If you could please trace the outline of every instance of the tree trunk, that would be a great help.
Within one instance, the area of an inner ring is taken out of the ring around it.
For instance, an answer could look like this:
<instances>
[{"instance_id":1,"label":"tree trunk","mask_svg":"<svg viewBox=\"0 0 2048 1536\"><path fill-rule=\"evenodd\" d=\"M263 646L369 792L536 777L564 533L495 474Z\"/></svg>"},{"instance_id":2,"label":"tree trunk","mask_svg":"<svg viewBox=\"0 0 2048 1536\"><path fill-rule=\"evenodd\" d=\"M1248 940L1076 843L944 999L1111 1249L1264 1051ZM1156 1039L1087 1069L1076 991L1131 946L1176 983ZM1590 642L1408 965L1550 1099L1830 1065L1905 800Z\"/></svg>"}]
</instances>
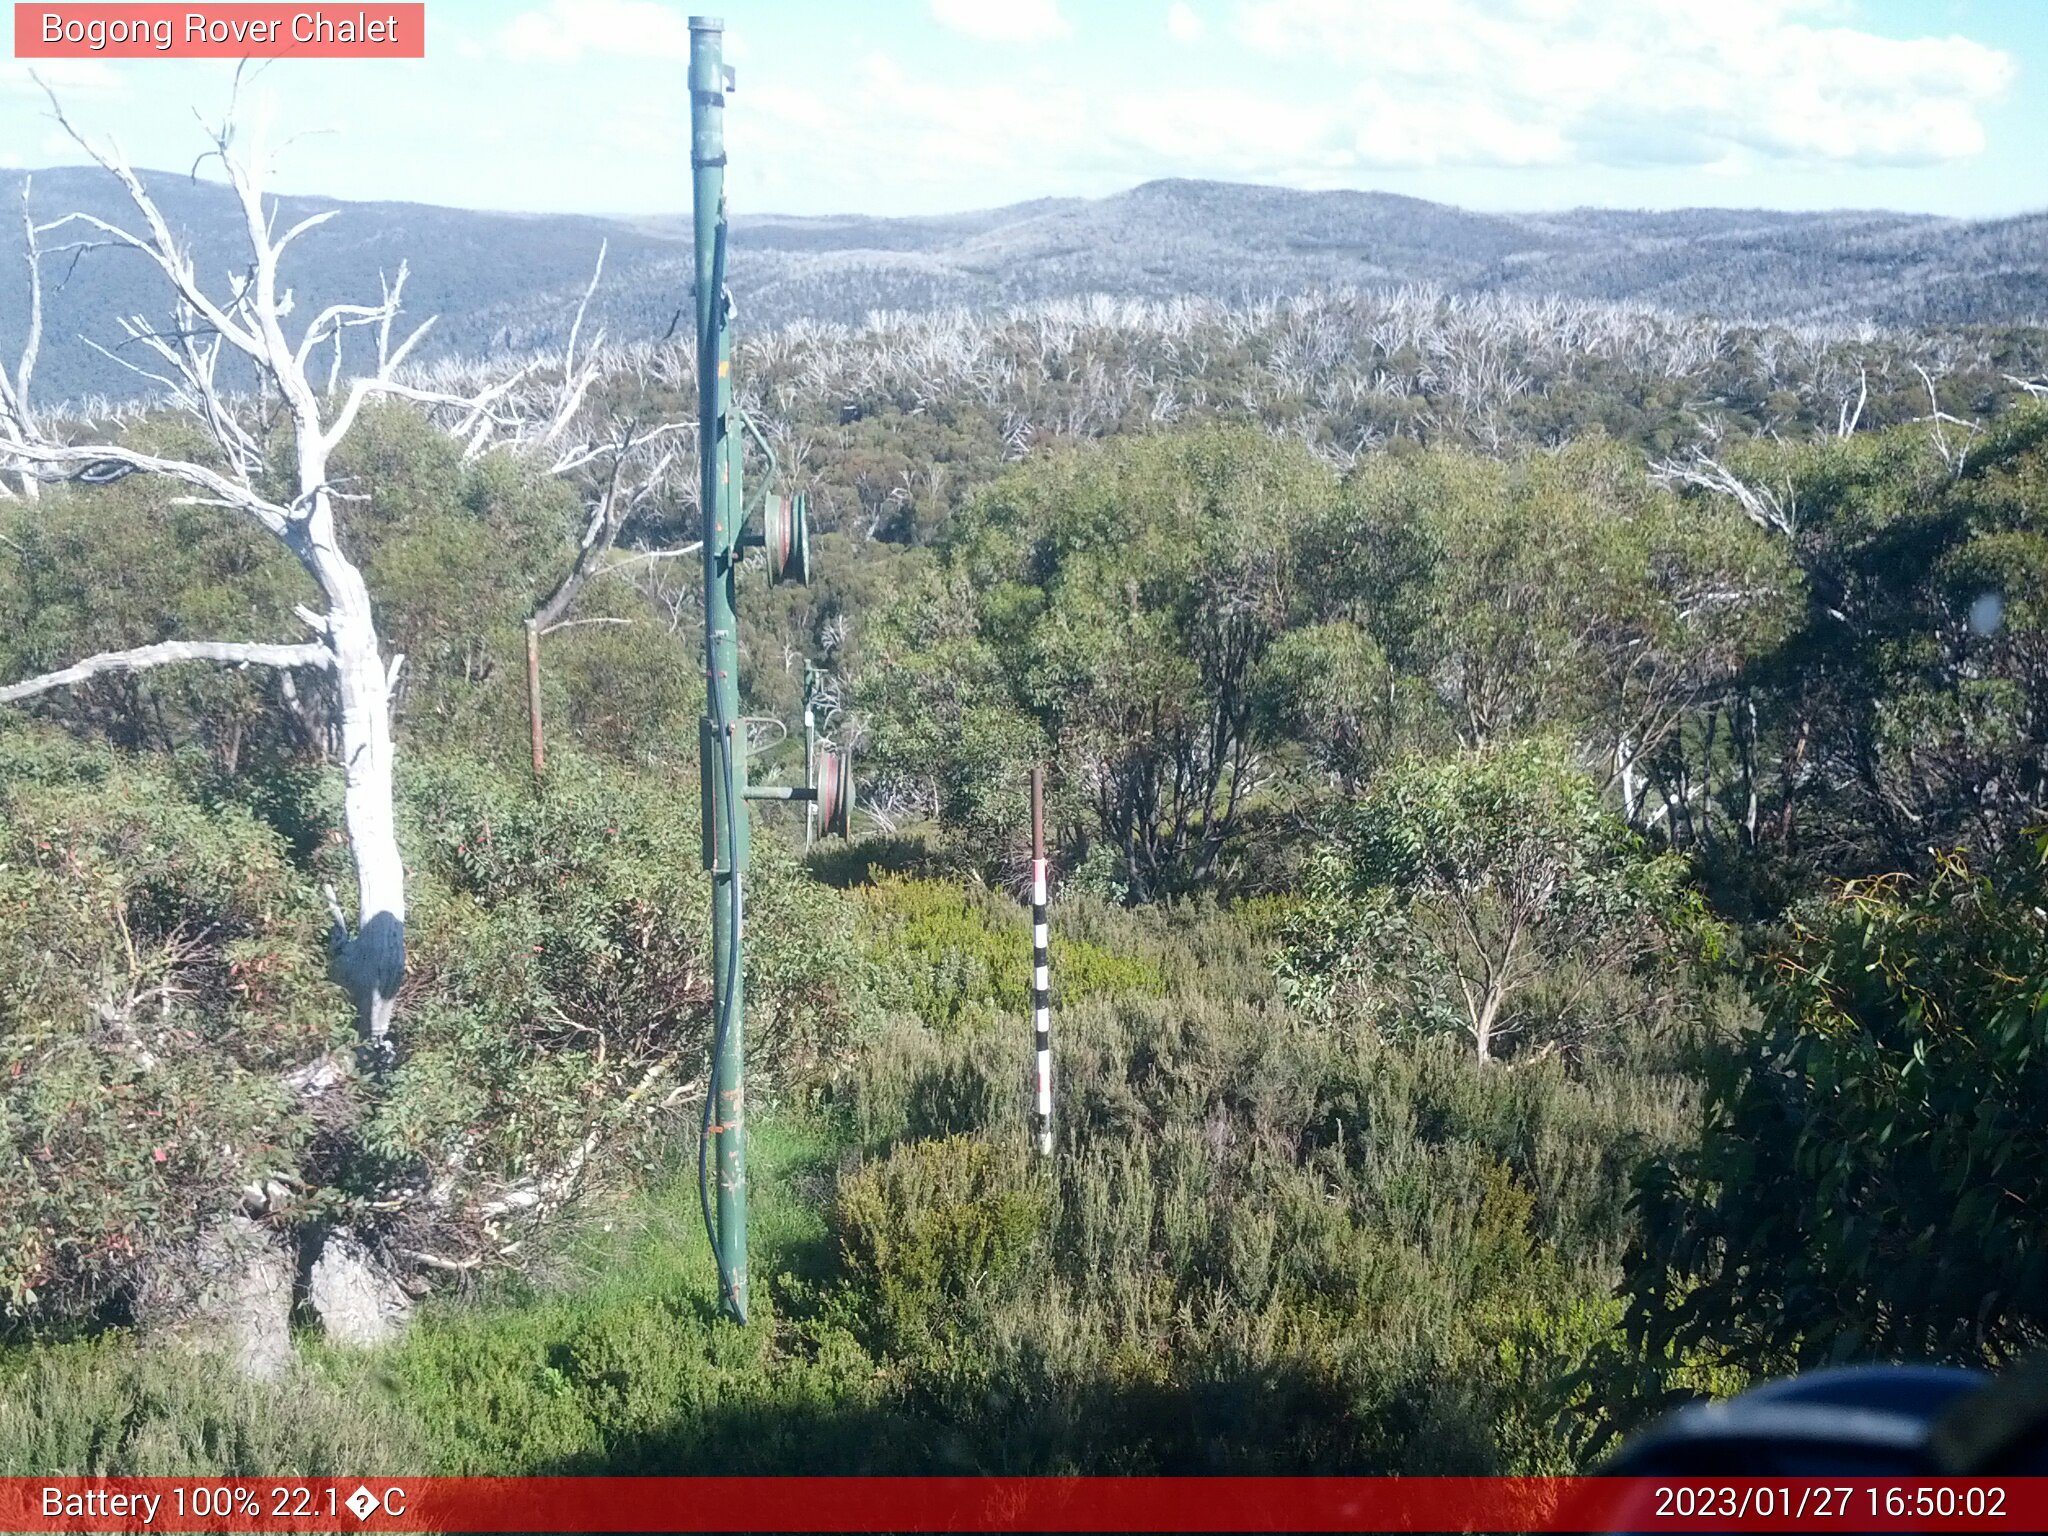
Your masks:
<instances>
[{"instance_id":1,"label":"tree trunk","mask_svg":"<svg viewBox=\"0 0 2048 1536\"><path fill-rule=\"evenodd\" d=\"M325 490L317 490L303 558L328 599L325 640L332 652L340 712L341 755L345 775L344 826L356 871L358 894L355 933L350 938L340 913L336 913L336 973L355 1001L364 1037L385 1047L405 969L405 872L396 832L390 698L399 660L384 660L367 588L360 571L339 549ZM309 464L302 455L302 477L317 486L324 480L324 464Z\"/></svg>"},{"instance_id":2,"label":"tree trunk","mask_svg":"<svg viewBox=\"0 0 2048 1536\"><path fill-rule=\"evenodd\" d=\"M1637 828L1640 808L1640 789L1635 771L1633 743L1630 735L1624 734L1617 739L1614 756L1622 794L1625 823L1632 828Z\"/></svg>"},{"instance_id":3,"label":"tree trunk","mask_svg":"<svg viewBox=\"0 0 2048 1536\"><path fill-rule=\"evenodd\" d=\"M1796 746L1783 765L1783 804L1778 827L1778 839L1781 849L1789 851L1794 830L1795 805L1798 775L1807 752L1810 722L1803 712L1799 721Z\"/></svg>"},{"instance_id":4,"label":"tree trunk","mask_svg":"<svg viewBox=\"0 0 2048 1536\"><path fill-rule=\"evenodd\" d=\"M1738 735L1741 748L1741 770L1745 810L1743 817L1743 847L1753 851L1758 845L1759 798L1756 786L1755 759L1758 732L1756 707L1753 697L1745 692L1742 700L1743 726Z\"/></svg>"},{"instance_id":5,"label":"tree trunk","mask_svg":"<svg viewBox=\"0 0 2048 1536\"><path fill-rule=\"evenodd\" d=\"M1502 988L1496 983L1489 982L1482 1009L1472 1023L1476 1049L1476 1057L1481 1066L1491 1062L1491 1042L1504 996Z\"/></svg>"},{"instance_id":6,"label":"tree trunk","mask_svg":"<svg viewBox=\"0 0 2048 1536\"><path fill-rule=\"evenodd\" d=\"M342 977L354 997L366 1036L381 1044L388 1035L405 964L404 929L405 910L404 871L395 828L393 756L389 706L390 677L380 652L374 627L365 608L360 621L335 621L335 666L341 706L342 753L346 778L345 825L357 875L358 896L356 933L343 950Z\"/></svg>"}]
</instances>

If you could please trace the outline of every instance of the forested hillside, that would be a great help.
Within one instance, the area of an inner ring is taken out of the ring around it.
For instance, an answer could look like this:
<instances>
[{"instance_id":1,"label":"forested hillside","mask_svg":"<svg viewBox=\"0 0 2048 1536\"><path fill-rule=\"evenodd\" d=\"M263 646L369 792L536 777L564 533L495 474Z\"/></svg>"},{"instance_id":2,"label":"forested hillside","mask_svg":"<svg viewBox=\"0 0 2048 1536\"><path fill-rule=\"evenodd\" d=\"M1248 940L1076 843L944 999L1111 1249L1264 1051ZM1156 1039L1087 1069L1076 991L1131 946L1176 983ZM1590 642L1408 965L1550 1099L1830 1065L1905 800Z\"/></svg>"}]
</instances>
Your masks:
<instances>
[{"instance_id":1,"label":"forested hillside","mask_svg":"<svg viewBox=\"0 0 2048 1536\"><path fill-rule=\"evenodd\" d=\"M2041 1344L2048 873L2048 340L2024 325L1906 328L1707 318L1578 298L1395 289L1251 299L1097 299L744 329L733 374L759 428L745 480L807 490L816 526L811 586L741 582L744 712L791 719L807 659L826 670L820 723L857 760L859 835L806 854L789 807L761 809L747 908L757 1195L751 1322L723 1323L695 1205L711 964L697 779L701 622L687 340L391 365L380 399L337 378L220 410L20 411L0 467L0 1472L1558 1472L1581 1468L1665 1403L1834 1358L2008 1362ZM1026 771L1049 772L1058 1147L1030 1152ZM377 834L401 851L403 980L362 976L375 918L353 883ZM348 735L364 673L390 717L389 826ZM796 750L762 724L753 772L790 782ZM242 1371L192 1371L188 1351L227 1342ZM741 250L735 281L769 287L775 261ZM1879 246L1945 228L1873 219ZM1727 244L1793 238L1724 219ZM993 215L931 237L998 240ZM1474 262L1522 248L1468 235Z\"/></svg>"},{"instance_id":2,"label":"forested hillside","mask_svg":"<svg viewBox=\"0 0 2048 1536\"><path fill-rule=\"evenodd\" d=\"M2038 322L2048 311L2040 216L1971 222L1878 212L1787 213L1709 209L1651 213L1593 209L1541 214L1483 214L1390 194L1298 191L1218 182L1156 181L1101 200L1051 199L938 218L790 217L740 211L734 219L732 283L745 326L764 330L803 321L861 325L874 313L962 308L982 315L1056 298L1205 299L1234 304L1324 292L1422 286L1448 297L1603 300L1716 317L1843 325L2001 325ZM461 357L560 347L602 244L607 268L590 319L616 341L642 341L671 334L689 286L689 221L517 214L303 196L278 200L285 219L336 208L340 216L294 254L294 290L309 307L375 290L379 276L411 264L410 312L440 317L422 356ZM134 252L100 249L67 258L52 288L44 386L49 399L144 396L155 384L130 369L146 362L120 346L116 318L135 313L149 275ZM142 174L203 272L231 271L239 259L233 197L218 181L158 170ZM120 212L120 190L97 172L68 168L0 172L0 198L12 206L28 179L35 218ZM0 306L18 314L24 277L12 263L0 268Z\"/></svg>"}]
</instances>

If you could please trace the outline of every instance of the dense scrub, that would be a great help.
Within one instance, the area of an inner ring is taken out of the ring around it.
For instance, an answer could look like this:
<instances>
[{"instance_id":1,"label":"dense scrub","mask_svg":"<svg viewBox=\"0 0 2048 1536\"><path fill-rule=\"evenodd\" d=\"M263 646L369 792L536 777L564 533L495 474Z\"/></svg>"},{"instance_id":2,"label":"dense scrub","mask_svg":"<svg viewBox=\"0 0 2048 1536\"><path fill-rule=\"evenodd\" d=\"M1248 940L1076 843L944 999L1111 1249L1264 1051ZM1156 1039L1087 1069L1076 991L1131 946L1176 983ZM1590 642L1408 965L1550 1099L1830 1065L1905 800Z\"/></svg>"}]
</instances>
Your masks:
<instances>
[{"instance_id":1,"label":"dense scrub","mask_svg":"<svg viewBox=\"0 0 2048 1536\"><path fill-rule=\"evenodd\" d=\"M2048 1264L2035 1218L2045 1197L2036 1108L2048 1084L2040 1037L2048 986L2048 850L2036 835L2003 867L1981 874L1952 856L1930 880L1857 882L1799 912L1791 940L1770 966L1767 1015L1712 1060L1704 1138L1647 1164L1640 1174L1642 1227L1630 1264L1636 1332L1656 1350L1674 1344L1783 1368L1875 1355L2006 1363L2039 1349L2048 1335Z\"/></svg>"},{"instance_id":2,"label":"dense scrub","mask_svg":"<svg viewBox=\"0 0 2048 1536\"><path fill-rule=\"evenodd\" d=\"M1014 1018L965 1018L940 994L870 1043L811 1113L782 1112L762 1138L767 1184L756 1258L766 1304L745 1332L716 1321L708 1266L684 1200L602 1205L608 1227L560 1255L542 1292L434 1312L372 1367L340 1355L309 1358L278 1404L286 1440L256 1433L237 1394L172 1388L151 1353L73 1344L17 1360L0 1411L28 1411L47 1466L322 1467L352 1455L364 1466L469 1471L871 1471L1556 1470L1574 1465L1608 1431L1611 1412L1586 1381L1617 1339L1617 1275L1633 1155L1686 1143L1697 1097L1675 1061L1641 1040L1613 1067L1574 1072L1560 1058L1509 1071L1481 1069L1453 1046L1414 1049L1330 1031L1286 1009L1263 960L1271 926L1205 913L1121 915L1082 903L1073 914L1127 969L1061 1015L1061 1155L1050 1165L1029 1157L1020 1097L1029 1037ZM159 1403L113 1434L87 1435L109 1402ZM350 1382L380 1404L367 1429L335 1411ZM186 1417L214 1425L206 1454L165 1435ZM883 886L878 900L925 921L930 898ZM878 948L877 969L917 978L919 961ZM982 933L1014 935L1017 916L990 912Z\"/></svg>"},{"instance_id":3,"label":"dense scrub","mask_svg":"<svg viewBox=\"0 0 2048 1536\"><path fill-rule=\"evenodd\" d=\"M2024 1117L2039 1087L2040 866L2025 831L2048 816L2039 518L2048 415L1979 379L1940 398L2000 415L1982 432L1909 416L1901 353L1856 432L1744 436L1767 420L1846 428L1847 340L1807 337L1793 394L1760 336L1666 328L1550 342L1542 388L1454 376L1441 313L1316 303L1238 321L1200 307L1137 325L1052 311L1034 369L985 334L902 326L928 368L820 332L754 359L788 453L814 424L825 519L816 588L744 594L747 710L787 710L809 656L829 663L824 728L857 748L881 837L799 861L788 810L764 811L749 899L752 1095L762 1128L755 1321L720 1324L688 1179L709 995L695 767L692 583L673 561L593 580L542 673L548 769L528 767L521 626L577 547L575 499L514 455L464 456L402 408L367 417L346 469L364 487L358 550L407 673L397 712L412 955L397 1056L366 1062L326 968L323 887L341 873L334 749L317 680L175 669L52 693L0 723L0 1386L0 1470L205 1471L1554 1471L1578 1467L1656 1401L1833 1354L2005 1359L2037 1343L2047 1314ZM304 583L288 562L133 481L0 505L0 675L211 627L288 634ZM297 1241L353 1230L426 1301L410 1336L367 1358L307 1340L282 1386L228 1386L125 1330L149 1284L224 1209ZM1025 767L1050 768L1059 1155L1026 1156ZM1371 355L1391 382L1320 400L1322 322L1386 326ZM1749 392L1704 428L1648 383L1668 348ZM1177 384L1145 359L1237 328L1198 409L1161 408ZM606 386L664 389L660 359L634 356ZM668 542L680 512L650 505L626 543ZM790 773L790 748L762 744L758 772Z\"/></svg>"},{"instance_id":4,"label":"dense scrub","mask_svg":"<svg viewBox=\"0 0 2048 1536\"><path fill-rule=\"evenodd\" d=\"M325 928L312 882L335 843L318 834L307 866L295 866L286 837L243 804L212 797L170 764L152 764L17 728L0 735L0 909L9 913L0 1008L0 1125L18 1154L0 1165L0 1275L11 1318L51 1321L116 1311L219 1210L243 1204L301 1232L345 1225L433 1268L482 1264L594 1180L630 1178L657 1142L680 1135L708 1034L708 905L695 869L694 784L565 757L540 790L471 759L424 756L404 782L416 899L406 1054L388 1074L359 1059L346 998L326 979ZM757 1036L763 1094L844 1061L868 1007L854 953L854 913L766 848L753 899L767 932L751 976L768 1025ZM314 816L335 787L315 778L295 812Z\"/></svg>"}]
</instances>

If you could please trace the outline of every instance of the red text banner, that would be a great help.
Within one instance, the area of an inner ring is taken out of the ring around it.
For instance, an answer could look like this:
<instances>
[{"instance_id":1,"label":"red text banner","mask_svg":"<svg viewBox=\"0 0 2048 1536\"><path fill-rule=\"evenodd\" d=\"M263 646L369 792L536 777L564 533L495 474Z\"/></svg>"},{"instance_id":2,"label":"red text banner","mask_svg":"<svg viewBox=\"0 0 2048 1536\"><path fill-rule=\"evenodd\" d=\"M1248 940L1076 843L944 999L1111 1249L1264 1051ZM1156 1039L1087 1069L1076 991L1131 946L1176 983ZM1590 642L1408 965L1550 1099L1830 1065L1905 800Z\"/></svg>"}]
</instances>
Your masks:
<instances>
[{"instance_id":1,"label":"red text banner","mask_svg":"<svg viewBox=\"0 0 2048 1536\"><path fill-rule=\"evenodd\" d=\"M11 1532L516 1532L1139 1532L2048 1531L2048 1479L971 1478L605 1478L451 1479L368 1476L349 1479L0 1479L0 1530Z\"/></svg>"},{"instance_id":2,"label":"red text banner","mask_svg":"<svg viewBox=\"0 0 2048 1536\"><path fill-rule=\"evenodd\" d=\"M80 3L14 4L14 53L17 58L423 58L425 54L425 3L374 3L366 5L303 5L263 3L161 4Z\"/></svg>"}]
</instances>

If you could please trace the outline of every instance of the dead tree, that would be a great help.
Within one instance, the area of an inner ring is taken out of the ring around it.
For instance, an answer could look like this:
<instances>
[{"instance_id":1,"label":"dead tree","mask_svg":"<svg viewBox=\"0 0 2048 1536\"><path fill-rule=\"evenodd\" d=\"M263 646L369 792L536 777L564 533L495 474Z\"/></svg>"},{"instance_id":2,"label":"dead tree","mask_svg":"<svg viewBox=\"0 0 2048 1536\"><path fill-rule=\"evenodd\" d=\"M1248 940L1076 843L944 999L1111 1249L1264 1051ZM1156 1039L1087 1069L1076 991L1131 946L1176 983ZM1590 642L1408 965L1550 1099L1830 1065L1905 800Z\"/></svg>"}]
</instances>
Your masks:
<instances>
[{"instance_id":1,"label":"dead tree","mask_svg":"<svg viewBox=\"0 0 2048 1536\"><path fill-rule=\"evenodd\" d=\"M633 552L614 560L617 538L633 513L646 505L666 483L676 454L660 447L661 439L687 427L688 423L664 423L649 430L636 420L614 425L615 436L556 463L556 471L566 473L600 465L593 487L585 494L586 518L572 565L526 621L527 675L533 773L538 777L545 767L545 740L540 691L540 642L546 635L578 623L598 622L567 617L584 587L593 578L646 563L697 554L702 544L692 544L674 549Z\"/></svg>"},{"instance_id":2,"label":"dead tree","mask_svg":"<svg viewBox=\"0 0 2048 1536\"><path fill-rule=\"evenodd\" d=\"M243 215L249 263L217 293L202 284L190 255L119 148L96 146L75 129L52 95L56 119L87 154L121 183L140 222L136 229L77 212L41 227L41 232L78 231L72 252L101 249L132 252L150 263L168 289L173 315L168 325L130 316L121 328L149 365L118 359L161 386L172 405L200 423L219 455L220 467L141 452L111 440L73 440L37 421L26 408L33 349L13 387L8 418L13 434L0 441L0 470L37 479L99 484L140 472L182 485L181 501L251 519L287 548L314 583L324 606L295 610L313 638L298 644L182 640L103 654L0 689L0 702L24 699L103 673L198 661L318 670L331 676L345 780L345 829L358 883L353 927L330 889L336 974L353 996L365 1038L386 1048L405 960L405 877L394 819L392 696L403 658L384 650L362 571L346 552L336 514L346 497L330 480L329 464L371 397L396 396L456 412L455 430L469 439L488 429L494 391L466 398L415 388L396 376L432 320L393 343L405 277L403 264L376 304L330 304L312 316L295 342L285 332L294 294L280 283L280 261L293 243L335 215L317 212L278 234L275 202L265 205L263 154L238 145L233 110L210 138ZM339 350L352 331L374 340L374 366L343 384L335 366L323 391L310 382L309 369L322 346ZM278 424L289 430L295 450L294 481L288 498L268 489L266 438ZM256 382L254 397L234 393L223 359ZM41 255L30 225L30 264Z\"/></svg>"},{"instance_id":3,"label":"dead tree","mask_svg":"<svg viewBox=\"0 0 2048 1536\"><path fill-rule=\"evenodd\" d=\"M1793 540L1799 531L1796 489L1788 481L1777 489L1755 480L1745 480L1705 448L1695 447L1687 457L1656 460L1648 467L1651 482L1669 488L1692 488L1731 498L1757 527Z\"/></svg>"},{"instance_id":4,"label":"dead tree","mask_svg":"<svg viewBox=\"0 0 2048 1536\"><path fill-rule=\"evenodd\" d=\"M560 385L532 415L533 427L517 432L518 439L552 455L549 472L582 482L586 517L575 557L559 582L544 596L525 624L528 698L533 773L538 778L546 767L541 688L541 640L551 632L585 622L567 616L589 580L632 565L696 554L701 544L670 550L640 552L614 563L611 558L618 538L629 519L667 485L675 454L667 440L693 427L689 421L669 420L648 427L640 414L604 413L601 432L585 433L588 439L560 449L610 362L600 330L579 365L576 349L586 313L603 273L606 248L601 246L593 273L579 303L565 344ZM643 398L647 380L640 378Z\"/></svg>"},{"instance_id":5,"label":"dead tree","mask_svg":"<svg viewBox=\"0 0 2048 1536\"><path fill-rule=\"evenodd\" d=\"M29 393L40 347L43 324L43 297L40 252L40 231L32 218L30 201L32 178L24 177L22 193L23 248L28 280L26 327L22 350L13 377L0 370L0 439L19 444L39 435ZM39 495L39 483L34 471L24 464L16 477L16 487L0 486L0 495L16 495L33 500Z\"/></svg>"}]
</instances>

